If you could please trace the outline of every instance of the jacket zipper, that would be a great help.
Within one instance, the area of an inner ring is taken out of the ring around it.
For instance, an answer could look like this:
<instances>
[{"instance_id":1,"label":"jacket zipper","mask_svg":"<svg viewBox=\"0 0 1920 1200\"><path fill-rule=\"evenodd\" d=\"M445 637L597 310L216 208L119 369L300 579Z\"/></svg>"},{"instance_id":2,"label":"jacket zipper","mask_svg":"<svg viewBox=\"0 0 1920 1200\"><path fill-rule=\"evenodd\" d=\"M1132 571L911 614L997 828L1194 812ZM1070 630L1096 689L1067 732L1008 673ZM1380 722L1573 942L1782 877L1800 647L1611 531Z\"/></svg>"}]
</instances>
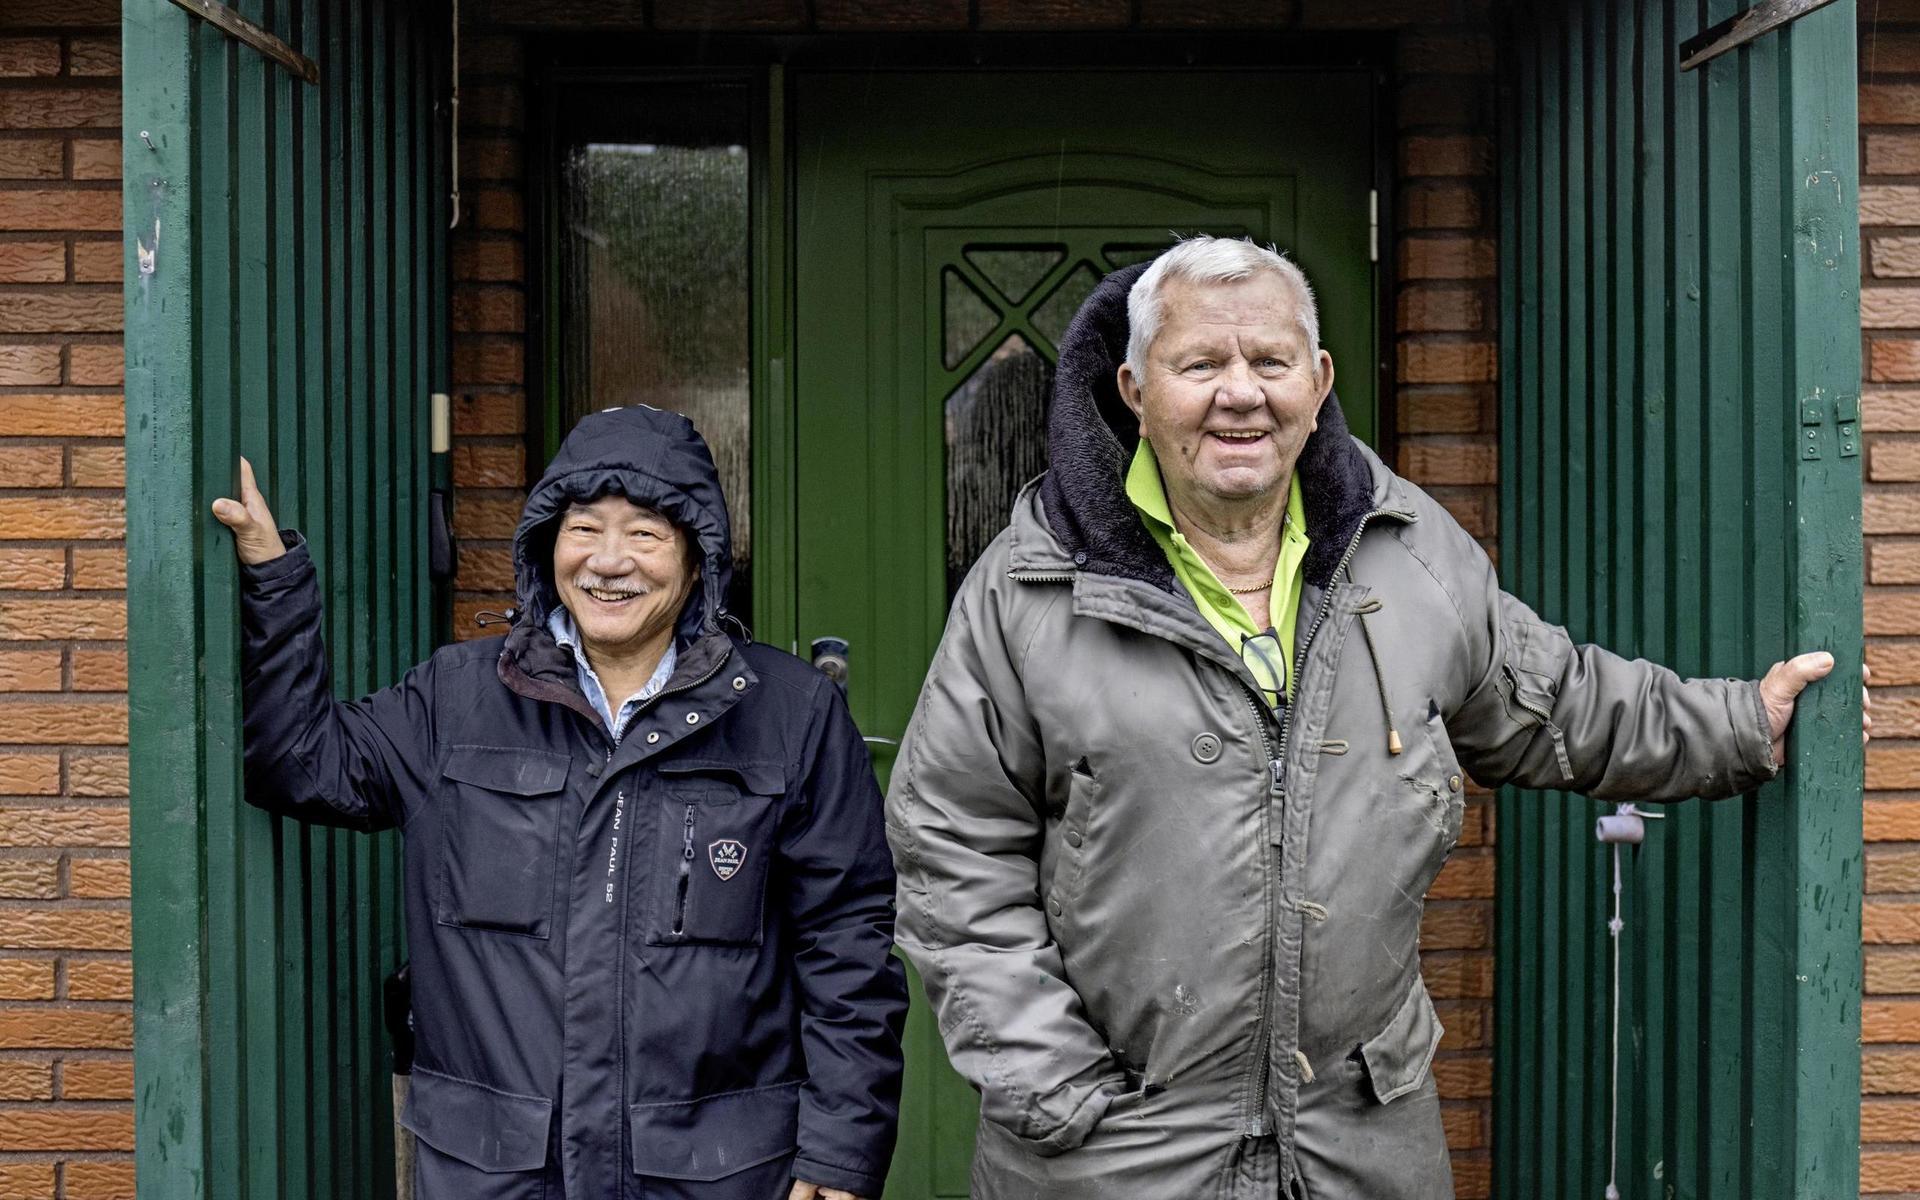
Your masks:
<instances>
[{"instance_id":1,"label":"jacket zipper","mask_svg":"<svg viewBox=\"0 0 1920 1200\"><path fill-rule=\"evenodd\" d=\"M1256 1039L1257 1049L1254 1112L1247 1136L1267 1136L1267 1102L1270 1089L1271 1018L1276 980L1273 918L1270 912L1265 958L1265 969ZM1314 639L1332 609L1342 576L1351 562L1368 522L1381 511L1375 510L1363 515L1346 549L1329 578L1328 589L1303 640L1297 648L1291 677L1296 697L1300 691L1299 683L1306 656ZM1277 754L1267 735L1266 719L1257 696L1236 676L1252 710L1270 767L1269 798L1279 798L1285 795L1284 772L1292 725L1293 704L1291 696L1281 719L1280 743ZM1276 844L1269 837L1267 851L1270 857L1277 854Z\"/></svg>"},{"instance_id":2,"label":"jacket zipper","mask_svg":"<svg viewBox=\"0 0 1920 1200\"><path fill-rule=\"evenodd\" d=\"M1263 982L1258 1013L1256 1041L1257 1046L1254 1113L1247 1136L1260 1137L1266 1134L1266 1108L1270 1071L1267 1064L1271 1048L1271 1013L1275 983L1275 958L1272 914L1270 910L1268 937L1264 939ZM1266 807L1271 812L1271 800L1281 793L1282 766L1268 732L1268 716L1262 709L1262 700L1235 675L1251 710L1269 768L1269 802ZM1271 836L1267 836L1265 850L1272 873L1272 861L1277 851Z\"/></svg>"},{"instance_id":3,"label":"jacket zipper","mask_svg":"<svg viewBox=\"0 0 1920 1200\"><path fill-rule=\"evenodd\" d=\"M695 805L686 804L684 817L682 854L678 872L677 890L672 932L676 936L682 935L694 853Z\"/></svg>"},{"instance_id":4,"label":"jacket zipper","mask_svg":"<svg viewBox=\"0 0 1920 1200\"><path fill-rule=\"evenodd\" d=\"M664 688L652 698L649 703L657 701L663 697L697 688L718 674L732 658L731 650L728 655L722 657L703 675L682 685Z\"/></svg>"},{"instance_id":5,"label":"jacket zipper","mask_svg":"<svg viewBox=\"0 0 1920 1200\"><path fill-rule=\"evenodd\" d=\"M1008 570L1008 577L1018 582L1033 583L1073 583L1076 576L1072 573L1038 573L1024 569Z\"/></svg>"}]
</instances>

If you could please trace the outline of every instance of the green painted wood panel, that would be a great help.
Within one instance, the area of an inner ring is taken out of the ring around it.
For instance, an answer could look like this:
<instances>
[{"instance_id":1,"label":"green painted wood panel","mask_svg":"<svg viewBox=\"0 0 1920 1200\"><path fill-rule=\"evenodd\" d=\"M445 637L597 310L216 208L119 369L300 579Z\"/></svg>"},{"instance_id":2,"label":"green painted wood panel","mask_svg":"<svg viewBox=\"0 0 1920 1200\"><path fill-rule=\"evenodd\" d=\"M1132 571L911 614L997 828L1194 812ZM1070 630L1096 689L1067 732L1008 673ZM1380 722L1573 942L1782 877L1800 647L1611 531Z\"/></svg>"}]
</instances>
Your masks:
<instances>
[{"instance_id":1,"label":"green painted wood panel","mask_svg":"<svg viewBox=\"0 0 1920 1200\"><path fill-rule=\"evenodd\" d=\"M394 1190L388 1048L380 1016L379 983L403 959L398 843L274 819L242 802L237 574L229 535L207 512L213 497L236 494L236 456L246 454L260 470L278 519L307 533L321 575L336 692L347 697L387 684L433 647L433 592L425 569L429 396L448 379L446 133L440 118L448 68L445 6L365 0L248 0L239 10L320 63L321 83L311 86L166 0L128 0L124 6L129 585L137 1167L142 1200L196 1197L381 1197Z\"/></svg>"},{"instance_id":2,"label":"green painted wood panel","mask_svg":"<svg viewBox=\"0 0 1920 1200\"><path fill-rule=\"evenodd\" d=\"M1572 0L1507 8L1501 116L1501 562L1506 585L1582 639L1670 664L1684 674L1751 677L1794 650L1830 648L1843 666L1803 701L1784 776L1744 801L1680 803L1622 858L1618 1182L1624 1197L1839 1196L1857 1194L1861 853L1858 721L1861 585L1853 5L1843 0L1693 72L1678 71L1678 43L1745 6L1732 0ZM1498 800L1495 1194L1506 1197L1600 1197L1612 1171L1612 857L1593 837L1593 818L1607 808L1576 796L1505 791Z\"/></svg>"}]
</instances>

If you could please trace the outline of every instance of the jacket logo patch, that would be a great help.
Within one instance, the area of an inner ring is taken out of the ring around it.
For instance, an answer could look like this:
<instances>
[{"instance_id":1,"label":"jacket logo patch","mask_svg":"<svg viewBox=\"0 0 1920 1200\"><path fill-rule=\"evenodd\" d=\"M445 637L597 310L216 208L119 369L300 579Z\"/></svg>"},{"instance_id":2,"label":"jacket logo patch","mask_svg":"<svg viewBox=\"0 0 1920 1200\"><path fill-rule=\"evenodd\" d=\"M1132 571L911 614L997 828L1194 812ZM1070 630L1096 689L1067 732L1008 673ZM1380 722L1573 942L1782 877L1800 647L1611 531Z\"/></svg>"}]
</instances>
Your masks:
<instances>
[{"instance_id":1,"label":"jacket logo patch","mask_svg":"<svg viewBox=\"0 0 1920 1200\"><path fill-rule=\"evenodd\" d=\"M723 881L731 879L742 867L747 853L747 847L740 841L733 839L720 839L709 844L709 861L716 875Z\"/></svg>"}]
</instances>

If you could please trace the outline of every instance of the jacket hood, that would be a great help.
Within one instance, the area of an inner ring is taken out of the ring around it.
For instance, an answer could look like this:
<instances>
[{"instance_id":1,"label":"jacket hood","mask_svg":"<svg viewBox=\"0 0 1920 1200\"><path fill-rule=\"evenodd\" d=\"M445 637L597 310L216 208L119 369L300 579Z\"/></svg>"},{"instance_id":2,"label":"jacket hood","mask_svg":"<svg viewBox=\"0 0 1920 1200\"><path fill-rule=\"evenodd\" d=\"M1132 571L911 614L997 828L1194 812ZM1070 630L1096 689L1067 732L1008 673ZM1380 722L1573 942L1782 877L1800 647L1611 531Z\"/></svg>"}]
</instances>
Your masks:
<instances>
[{"instance_id":1,"label":"jacket hood","mask_svg":"<svg viewBox=\"0 0 1920 1200\"><path fill-rule=\"evenodd\" d=\"M1083 304L1062 338L1048 426L1049 468L1039 488L1049 527L1079 568L1140 580L1177 595L1185 593L1124 491L1125 474L1139 440L1137 419L1120 396L1115 373L1125 357L1129 331L1127 293L1150 264L1140 263L1110 273ZM1301 568L1307 583L1325 587L1360 522L1374 506L1375 478L1368 455L1351 436L1336 394L1330 393L1297 462L1311 546Z\"/></svg>"},{"instance_id":2,"label":"jacket hood","mask_svg":"<svg viewBox=\"0 0 1920 1200\"><path fill-rule=\"evenodd\" d=\"M590 503L613 493L661 513L696 538L701 556L701 582L681 614L677 635L683 642L719 630L732 563L729 522L717 470L706 442L685 416L638 404L593 413L578 421L527 498L513 544L517 607L513 633L542 629L559 602L552 571L552 553L558 519L572 502Z\"/></svg>"}]
</instances>

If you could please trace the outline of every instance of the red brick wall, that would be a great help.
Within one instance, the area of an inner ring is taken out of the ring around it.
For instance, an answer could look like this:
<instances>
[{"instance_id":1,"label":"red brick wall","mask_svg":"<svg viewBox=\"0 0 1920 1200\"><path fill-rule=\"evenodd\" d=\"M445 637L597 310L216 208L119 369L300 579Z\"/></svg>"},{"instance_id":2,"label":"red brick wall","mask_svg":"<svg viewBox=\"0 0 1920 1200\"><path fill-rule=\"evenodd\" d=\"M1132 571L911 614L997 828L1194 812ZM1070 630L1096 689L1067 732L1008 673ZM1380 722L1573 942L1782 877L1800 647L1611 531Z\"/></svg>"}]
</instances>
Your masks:
<instances>
[{"instance_id":1,"label":"red brick wall","mask_svg":"<svg viewBox=\"0 0 1920 1200\"><path fill-rule=\"evenodd\" d=\"M460 169L461 215L449 245L454 277L451 311L453 337L454 529L461 542L453 624L456 636L464 639L500 632L478 626L473 617L482 609L504 611L512 602L511 542L527 484L525 462L527 307L523 166L524 98L522 50L518 37L472 34L462 36Z\"/></svg>"},{"instance_id":2,"label":"red brick wall","mask_svg":"<svg viewBox=\"0 0 1920 1200\"><path fill-rule=\"evenodd\" d=\"M120 115L118 5L84 1L0 0L0 1196L89 1200L132 1195L131 985L128 845L121 367Z\"/></svg>"},{"instance_id":3,"label":"red brick wall","mask_svg":"<svg viewBox=\"0 0 1920 1200\"><path fill-rule=\"evenodd\" d=\"M1493 553L1498 535L1496 209L1493 138L1493 48L1486 34L1458 28L1422 28L1402 32L1397 40L1398 199L1392 255L1396 265L1397 469L1440 499L1460 523ZM1464 1200L1488 1196L1490 1186L1493 955L1494 813L1491 796L1476 786L1471 792L1460 845L1431 888L1422 932L1423 971L1447 1034L1434 1064L1454 1161L1457 1194Z\"/></svg>"},{"instance_id":4,"label":"red brick wall","mask_svg":"<svg viewBox=\"0 0 1920 1200\"><path fill-rule=\"evenodd\" d=\"M1863 422L1866 438L1864 527L1867 559L1865 618L1868 661L1874 673L1875 743L1869 748L1864 824L1868 844L1864 922L1866 991L1863 1007L1862 1193L1880 1195L1920 1192L1920 1026L1920 740L1920 617L1920 464L1920 255L1920 48L1920 4L1889 3L1862 8L1860 119L1862 130L1861 222L1862 226Z\"/></svg>"}]
</instances>

